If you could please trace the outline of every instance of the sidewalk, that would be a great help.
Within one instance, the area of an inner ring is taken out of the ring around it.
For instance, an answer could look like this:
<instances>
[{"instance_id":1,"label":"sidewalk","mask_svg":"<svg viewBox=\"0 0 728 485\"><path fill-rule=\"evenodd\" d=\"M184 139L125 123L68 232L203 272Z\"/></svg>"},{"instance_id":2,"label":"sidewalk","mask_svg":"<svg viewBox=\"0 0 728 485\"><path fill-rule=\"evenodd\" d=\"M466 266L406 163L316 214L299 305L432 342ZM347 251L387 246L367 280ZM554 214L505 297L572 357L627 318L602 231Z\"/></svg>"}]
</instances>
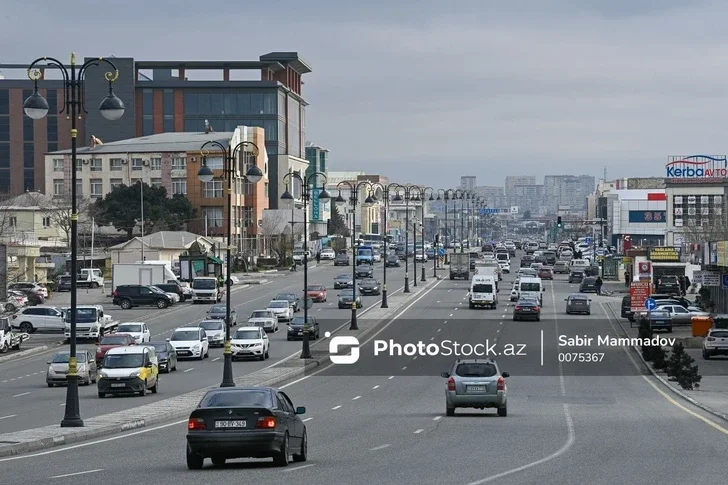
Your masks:
<instances>
[{"instance_id":1,"label":"sidewalk","mask_svg":"<svg viewBox=\"0 0 728 485\"><path fill-rule=\"evenodd\" d=\"M714 357L709 360L702 359L702 337L692 337L691 326L682 326L673 328L673 333L660 333L660 337L675 338L684 345L688 354L695 360L702 378L699 389L691 391L682 389L676 382L669 381L665 372L656 370L648 363L643 360L638 349L638 359L645 363L652 374L676 394L709 413L728 421L728 357ZM610 307L618 324L628 337L638 337L638 326L636 322L631 329L628 320L619 317L619 305L612 302L606 302L606 306ZM666 351L671 351L671 347L665 347Z\"/></svg>"}]
</instances>

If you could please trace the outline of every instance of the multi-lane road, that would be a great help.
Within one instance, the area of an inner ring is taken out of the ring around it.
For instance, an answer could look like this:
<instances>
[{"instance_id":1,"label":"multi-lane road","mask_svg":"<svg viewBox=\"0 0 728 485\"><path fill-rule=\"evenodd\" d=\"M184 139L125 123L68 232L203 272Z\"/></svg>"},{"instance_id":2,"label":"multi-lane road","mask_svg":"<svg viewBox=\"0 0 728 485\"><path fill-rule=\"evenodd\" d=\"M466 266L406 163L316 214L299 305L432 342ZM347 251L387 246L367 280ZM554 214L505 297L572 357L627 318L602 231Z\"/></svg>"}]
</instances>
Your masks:
<instances>
[{"instance_id":1,"label":"multi-lane road","mask_svg":"<svg viewBox=\"0 0 728 485\"><path fill-rule=\"evenodd\" d=\"M216 470L209 463L202 472L188 472L184 459L186 420L94 441L0 460L4 484L74 483L89 479L112 485L132 482L194 484L207 479L219 484L300 482L327 484L401 483L406 484L543 484L566 485L630 483L651 484L720 484L728 474L724 451L728 448L728 428L678 400L645 376L624 348L587 348L578 351L604 354L599 363L559 363L558 352L568 353L574 350L557 347L558 335L616 336L616 327L602 304L608 297L594 296L591 316L565 316L563 299L576 288L559 277L547 286L541 322L513 322L512 305L505 301L510 285L502 284L500 305L497 310L468 310L466 295L468 282L442 280L418 296L414 303L360 345L360 361L350 366L333 366L282 386L296 405L305 406L309 440L309 461L276 469L268 460L236 460ZM403 356L378 360L370 356L376 340L399 343L440 343L445 339L462 343L495 343L497 352L512 343L527 354L495 357L508 373L509 417L499 417L492 411L458 410L454 417L445 417L445 380L438 376L452 364L453 357Z\"/></svg>"},{"instance_id":2,"label":"multi-lane road","mask_svg":"<svg viewBox=\"0 0 728 485\"><path fill-rule=\"evenodd\" d=\"M68 346L54 346L53 350L0 364L0 408L0 434L58 423L64 415L65 388L47 388L45 381L47 362L53 353ZM210 358L202 361L180 360L177 371L160 376L160 392L143 397L123 397L99 400L94 385L79 387L82 416L87 418L119 411L220 383L222 373L222 348L210 348ZM180 303L162 311L150 307L125 310L112 306L109 298L105 303L105 311L121 321L144 321L150 326L153 341L162 341L171 335L172 330L187 324L197 325L211 305L194 305L190 302ZM303 270L268 278L268 283L252 286L232 292L232 302L238 314L238 326L242 326L253 311L264 308L277 293L288 292L302 295ZM308 313L320 321L321 335L349 322L351 310L338 310L337 303L339 290L333 290L333 280L338 274L351 272L351 267L335 267L329 262L324 262L309 271L309 284L325 284L329 289L327 303L315 303ZM234 375L246 374L274 364L300 350L301 341L287 341L285 322L281 322L279 332L271 335L270 359L263 361L234 362ZM388 293L395 294L402 290L404 279L404 267L387 269ZM381 298L377 296L366 296L360 314L380 306ZM382 264L376 264L374 276L382 282ZM40 339L59 341L59 336L37 334ZM95 350L94 344L84 343L80 347ZM303 315L302 309L297 315Z\"/></svg>"}]
</instances>

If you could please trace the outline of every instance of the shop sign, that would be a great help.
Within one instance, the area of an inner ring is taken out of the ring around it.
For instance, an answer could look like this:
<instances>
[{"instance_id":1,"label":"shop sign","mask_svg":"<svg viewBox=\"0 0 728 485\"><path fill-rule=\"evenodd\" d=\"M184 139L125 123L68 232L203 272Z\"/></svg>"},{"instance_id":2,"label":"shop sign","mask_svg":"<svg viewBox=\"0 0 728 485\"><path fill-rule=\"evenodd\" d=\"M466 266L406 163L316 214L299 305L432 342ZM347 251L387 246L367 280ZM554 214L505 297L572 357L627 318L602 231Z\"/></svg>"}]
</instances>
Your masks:
<instances>
[{"instance_id":1,"label":"shop sign","mask_svg":"<svg viewBox=\"0 0 728 485\"><path fill-rule=\"evenodd\" d=\"M650 261L657 262L680 262L680 249L672 247L656 247L650 249L648 257Z\"/></svg>"}]
</instances>

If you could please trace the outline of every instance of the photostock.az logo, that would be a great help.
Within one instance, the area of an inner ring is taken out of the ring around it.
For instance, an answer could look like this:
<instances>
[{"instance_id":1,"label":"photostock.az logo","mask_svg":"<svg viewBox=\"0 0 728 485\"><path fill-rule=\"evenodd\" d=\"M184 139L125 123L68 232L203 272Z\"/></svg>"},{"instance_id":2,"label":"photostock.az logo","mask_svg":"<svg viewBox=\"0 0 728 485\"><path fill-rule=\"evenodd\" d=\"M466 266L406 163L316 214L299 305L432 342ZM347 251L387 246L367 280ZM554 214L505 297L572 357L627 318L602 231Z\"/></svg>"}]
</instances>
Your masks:
<instances>
[{"instance_id":1,"label":"photostock.az logo","mask_svg":"<svg viewBox=\"0 0 728 485\"><path fill-rule=\"evenodd\" d=\"M360 354L359 349L359 341L356 337L350 336L339 336L331 338L329 346L330 359L333 364L355 364L359 359ZM350 353L347 355L338 355L339 347L350 347ZM330 332L326 332L324 337L329 338L331 334Z\"/></svg>"}]
</instances>

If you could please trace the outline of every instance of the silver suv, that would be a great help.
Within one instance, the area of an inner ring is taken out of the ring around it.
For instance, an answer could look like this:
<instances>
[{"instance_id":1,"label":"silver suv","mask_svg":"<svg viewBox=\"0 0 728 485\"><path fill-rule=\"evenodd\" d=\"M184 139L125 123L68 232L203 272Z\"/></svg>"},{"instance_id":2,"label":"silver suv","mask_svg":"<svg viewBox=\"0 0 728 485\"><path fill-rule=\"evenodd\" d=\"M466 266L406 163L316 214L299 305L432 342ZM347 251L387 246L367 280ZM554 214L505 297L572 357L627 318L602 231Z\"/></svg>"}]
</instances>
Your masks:
<instances>
[{"instance_id":1,"label":"silver suv","mask_svg":"<svg viewBox=\"0 0 728 485\"><path fill-rule=\"evenodd\" d=\"M450 372L443 372L441 376L447 379L446 396L446 416L455 416L455 408L475 408L479 409L492 408L497 408L498 416L507 417L507 391L505 379L511 376L506 372L501 372L496 362L491 359L458 359L454 364Z\"/></svg>"}]
</instances>

